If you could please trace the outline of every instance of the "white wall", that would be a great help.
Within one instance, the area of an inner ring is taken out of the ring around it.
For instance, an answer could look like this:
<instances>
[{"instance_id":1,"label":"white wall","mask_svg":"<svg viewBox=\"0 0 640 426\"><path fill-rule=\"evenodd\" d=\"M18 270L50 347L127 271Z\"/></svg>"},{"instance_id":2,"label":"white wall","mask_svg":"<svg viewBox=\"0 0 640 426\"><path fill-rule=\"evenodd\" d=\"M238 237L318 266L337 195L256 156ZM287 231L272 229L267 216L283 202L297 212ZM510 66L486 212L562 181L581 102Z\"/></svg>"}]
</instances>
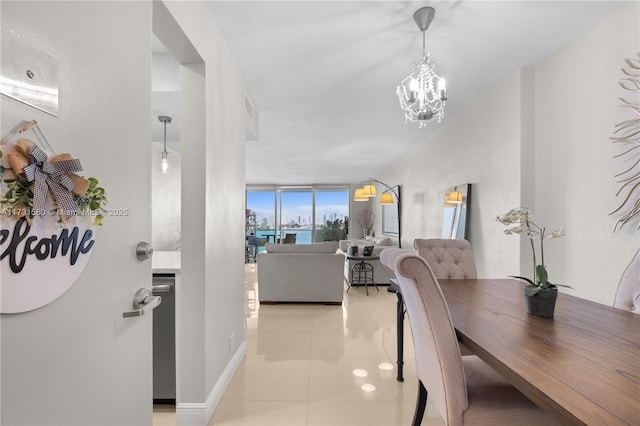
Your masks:
<instances>
[{"instance_id":1,"label":"white wall","mask_svg":"<svg viewBox=\"0 0 640 426\"><path fill-rule=\"evenodd\" d=\"M536 212L541 222L552 228L562 226L566 227L567 237L549 242L549 273L559 282L573 285L576 295L611 305L620 276L638 248L639 234L633 229L638 223L627 225L621 232L611 233L617 217L607 215L620 203L614 196L618 188L614 175L630 165L611 156L622 151L610 141L616 123L634 117L620 106L619 97L630 98L618 85L625 58L635 57L640 50L640 3L632 2L539 66L535 69L536 103L536 154L535 200Z\"/></svg>"},{"instance_id":2,"label":"white wall","mask_svg":"<svg viewBox=\"0 0 640 426\"><path fill-rule=\"evenodd\" d=\"M165 6L203 60L203 64L192 67L183 66L182 71L196 85L198 72L204 75L203 107L198 112L204 118L204 129L193 129L196 133L190 138L188 134L187 113L183 117L182 220L182 239L183 289L190 301L183 304L181 339L187 339L182 348L177 415L177 424L207 424L202 415L205 409L207 419L211 415L244 351L243 323L244 267L244 199L245 153L244 90L239 71L227 49L218 28L204 2L165 2ZM188 89L183 85L181 98L189 98ZM186 164L197 169L197 173L187 168ZM204 140L199 134L203 130Z\"/></svg>"},{"instance_id":3,"label":"white wall","mask_svg":"<svg viewBox=\"0 0 640 426\"><path fill-rule=\"evenodd\" d=\"M184 213L181 219L183 248L181 257L182 263L182 285L179 291L180 308L177 313L179 347L178 351L177 398L177 415L176 424L200 424L202 420L182 419L185 404L203 403L206 399L205 386L205 323L204 319L206 308L205 298L207 282L206 269L207 258L206 247L207 232L206 227L207 205L206 186L207 162L204 154L206 150L206 130L205 67L203 63L181 66L182 113L185 126L182 135L184 139L191 141L183 148L183 160L187 166L182 171L182 209Z\"/></svg>"},{"instance_id":4,"label":"white wall","mask_svg":"<svg viewBox=\"0 0 640 426\"><path fill-rule=\"evenodd\" d=\"M620 276L638 246L638 235L630 230L615 234L610 233L615 220L606 214L615 207L613 175L620 171L620 163L610 159L614 151L609 140L615 123L622 121L617 99L620 94L616 88L624 58L632 56L639 50L638 3L633 2L532 70L518 70L415 150L390 167L380 179L389 184L401 184L403 191L403 246L410 247L414 238L439 238L442 216L442 196L444 189L462 183L472 183L470 236L480 276L499 277L519 273L531 276L528 245L519 243L516 237L503 235L504 227L495 221L495 217L513 207L524 205L533 208L540 223L551 229L564 226L568 236L547 242L547 264L551 279L574 286L572 294L607 304L612 303ZM378 219L376 233L381 229Z\"/></svg>"}]
</instances>

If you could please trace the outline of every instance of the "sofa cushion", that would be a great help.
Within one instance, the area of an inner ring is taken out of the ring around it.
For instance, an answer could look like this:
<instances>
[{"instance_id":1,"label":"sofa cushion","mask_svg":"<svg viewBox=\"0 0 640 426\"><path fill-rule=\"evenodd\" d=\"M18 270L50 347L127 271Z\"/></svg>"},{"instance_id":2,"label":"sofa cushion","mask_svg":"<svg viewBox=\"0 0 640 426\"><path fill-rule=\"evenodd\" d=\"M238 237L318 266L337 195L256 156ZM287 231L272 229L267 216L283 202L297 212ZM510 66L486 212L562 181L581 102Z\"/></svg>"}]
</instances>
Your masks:
<instances>
[{"instance_id":1,"label":"sofa cushion","mask_svg":"<svg viewBox=\"0 0 640 426\"><path fill-rule=\"evenodd\" d=\"M353 245L352 240L340 240L339 243L339 249L345 253L347 253L350 246Z\"/></svg>"},{"instance_id":2,"label":"sofa cushion","mask_svg":"<svg viewBox=\"0 0 640 426\"><path fill-rule=\"evenodd\" d=\"M392 246L393 244L391 238L387 237L378 237L373 240L374 245L383 246Z\"/></svg>"},{"instance_id":3,"label":"sofa cushion","mask_svg":"<svg viewBox=\"0 0 640 426\"><path fill-rule=\"evenodd\" d=\"M287 244L265 243L265 249L267 253L285 253L308 254L334 254L338 248L338 241L330 241L311 244Z\"/></svg>"},{"instance_id":4,"label":"sofa cushion","mask_svg":"<svg viewBox=\"0 0 640 426\"><path fill-rule=\"evenodd\" d=\"M373 245L376 247L380 246L387 247L393 247L397 245L397 238L395 240L385 236L380 236L382 237L377 237L371 240L363 239L356 239L340 240L340 248L343 252L347 253L350 246L358 246L361 252L363 246L369 246Z\"/></svg>"}]
</instances>

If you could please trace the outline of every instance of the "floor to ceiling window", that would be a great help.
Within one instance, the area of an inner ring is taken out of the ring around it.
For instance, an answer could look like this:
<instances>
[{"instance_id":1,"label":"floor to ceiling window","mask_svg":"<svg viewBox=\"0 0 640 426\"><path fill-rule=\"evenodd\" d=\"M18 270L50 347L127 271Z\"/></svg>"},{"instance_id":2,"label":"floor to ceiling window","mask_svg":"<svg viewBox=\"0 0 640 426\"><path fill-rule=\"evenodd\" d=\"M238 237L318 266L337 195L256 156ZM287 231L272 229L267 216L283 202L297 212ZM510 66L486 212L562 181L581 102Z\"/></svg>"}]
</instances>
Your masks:
<instances>
[{"instance_id":1,"label":"floor to ceiling window","mask_svg":"<svg viewBox=\"0 0 640 426\"><path fill-rule=\"evenodd\" d=\"M318 188L315 192L315 211L316 237L315 241L336 240L345 239L348 232L349 198L349 192L348 188Z\"/></svg>"},{"instance_id":2,"label":"floor to ceiling window","mask_svg":"<svg viewBox=\"0 0 640 426\"><path fill-rule=\"evenodd\" d=\"M345 225L345 219L349 213L349 190L346 186L316 186L258 187L248 186L246 193L246 204L247 214L256 225L247 225L247 239L257 240L257 252L261 251L263 242L293 242L297 244L306 244L328 240L344 238L346 234Z\"/></svg>"},{"instance_id":3,"label":"floor to ceiling window","mask_svg":"<svg viewBox=\"0 0 640 426\"><path fill-rule=\"evenodd\" d=\"M313 242L313 223L312 219L313 211L313 193L311 189L304 190L290 189L283 189L278 191L279 199L279 234L283 239L280 241L287 242L291 242L299 244L308 244ZM288 236L296 235L290 240Z\"/></svg>"}]
</instances>

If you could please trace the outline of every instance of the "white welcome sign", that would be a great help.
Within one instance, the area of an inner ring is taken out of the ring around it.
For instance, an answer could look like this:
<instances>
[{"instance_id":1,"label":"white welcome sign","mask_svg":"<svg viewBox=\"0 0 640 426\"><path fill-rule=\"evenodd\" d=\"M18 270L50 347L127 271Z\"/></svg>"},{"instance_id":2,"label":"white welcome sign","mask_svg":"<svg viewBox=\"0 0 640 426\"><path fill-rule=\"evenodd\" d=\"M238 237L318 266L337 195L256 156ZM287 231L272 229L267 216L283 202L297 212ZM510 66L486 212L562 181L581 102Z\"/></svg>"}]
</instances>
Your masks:
<instances>
[{"instance_id":1,"label":"white welcome sign","mask_svg":"<svg viewBox=\"0 0 640 426\"><path fill-rule=\"evenodd\" d=\"M48 215L43 217L35 217L30 224L23 217L17 220L3 218L0 230L0 313L17 313L33 310L52 302L66 292L78 278L88 263L95 241L94 229L82 218L66 225L58 223L55 216Z\"/></svg>"},{"instance_id":2,"label":"white welcome sign","mask_svg":"<svg viewBox=\"0 0 640 426\"><path fill-rule=\"evenodd\" d=\"M23 138L12 144L8 142L30 129L50 147L34 119L0 143L0 288L0 313L4 314L31 311L52 302L66 292L78 278L88 263L94 244L94 226L102 224L102 205L106 200L104 189L99 186L96 178L85 179L75 173L83 170L80 161L67 154L52 155L30 140Z\"/></svg>"}]
</instances>

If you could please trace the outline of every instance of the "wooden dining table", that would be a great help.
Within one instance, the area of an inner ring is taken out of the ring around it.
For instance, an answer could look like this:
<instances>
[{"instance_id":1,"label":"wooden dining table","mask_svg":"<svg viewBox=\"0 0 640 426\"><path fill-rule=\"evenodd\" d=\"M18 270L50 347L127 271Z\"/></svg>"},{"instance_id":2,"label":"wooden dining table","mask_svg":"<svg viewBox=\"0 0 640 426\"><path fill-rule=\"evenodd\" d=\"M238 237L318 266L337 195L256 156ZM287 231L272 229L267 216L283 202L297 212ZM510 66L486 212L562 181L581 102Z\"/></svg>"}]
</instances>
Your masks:
<instances>
[{"instance_id":1,"label":"wooden dining table","mask_svg":"<svg viewBox=\"0 0 640 426\"><path fill-rule=\"evenodd\" d=\"M487 363L511 381L513 385L544 410L564 424L591 425L640 425L640 315L618 309L563 293L558 294L554 318L543 318L527 314L524 300L522 282L512 279L448 279L439 282L450 310L453 323L459 340Z\"/></svg>"}]
</instances>

